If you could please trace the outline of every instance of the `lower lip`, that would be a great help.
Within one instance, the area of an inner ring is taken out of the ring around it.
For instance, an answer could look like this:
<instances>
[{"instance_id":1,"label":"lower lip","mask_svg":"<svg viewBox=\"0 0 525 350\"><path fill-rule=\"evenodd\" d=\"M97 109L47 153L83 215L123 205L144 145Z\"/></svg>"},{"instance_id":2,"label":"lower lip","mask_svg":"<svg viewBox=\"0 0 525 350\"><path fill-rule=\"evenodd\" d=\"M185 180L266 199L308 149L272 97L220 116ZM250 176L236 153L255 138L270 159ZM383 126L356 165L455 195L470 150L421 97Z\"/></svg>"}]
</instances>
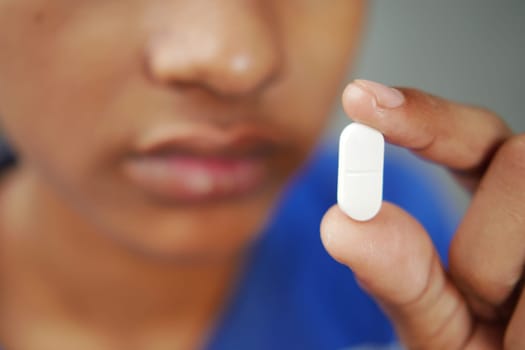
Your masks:
<instances>
[{"instance_id":1,"label":"lower lip","mask_svg":"<svg viewBox=\"0 0 525 350\"><path fill-rule=\"evenodd\" d=\"M232 199L248 195L257 191L264 183L267 178L267 168L260 157L232 158L209 157L178 155L169 155L167 156L149 156L133 158L126 162L124 169L128 178L140 188L158 198L183 203L194 202L203 202Z\"/></svg>"}]
</instances>

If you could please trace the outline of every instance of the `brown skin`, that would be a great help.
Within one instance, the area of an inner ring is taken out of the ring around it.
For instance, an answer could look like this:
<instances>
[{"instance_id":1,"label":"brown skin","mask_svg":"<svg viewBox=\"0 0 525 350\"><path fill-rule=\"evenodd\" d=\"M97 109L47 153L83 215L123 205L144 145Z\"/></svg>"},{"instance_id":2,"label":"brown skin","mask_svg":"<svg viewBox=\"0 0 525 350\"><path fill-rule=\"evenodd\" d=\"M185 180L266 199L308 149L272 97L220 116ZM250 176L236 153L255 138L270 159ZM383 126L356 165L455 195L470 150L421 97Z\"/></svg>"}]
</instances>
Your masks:
<instances>
[{"instance_id":1,"label":"brown skin","mask_svg":"<svg viewBox=\"0 0 525 350\"><path fill-rule=\"evenodd\" d=\"M429 237L421 225L403 210L389 203L384 204L379 214L371 221L364 223L352 221L336 206L329 210L322 222L321 235L326 248L333 257L353 270L362 286L374 296L394 322L401 338L409 349L523 349L525 345L525 295L522 284L525 255L524 223L525 217L525 135L513 135L501 119L489 111L444 100L413 89L402 88L398 89L404 96L404 102L392 109L382 106L376 94L358 81L348 86L343 98L344 110L356 120L381 130L389 142L413 150L417 155L447 167L474 193L472 202L456 233L450 249L449 273L444 270Z\"/></svg>"},{"instance_id":2,"label":"brown skin","mask_svg":"<svg viewBox=\"0 0 525 350\"><path fill-rule=\"evenodd\" d=\"M354 55L364 8L362 1L333 0L328 7L324 1L193 1L143 0L126 1L0 0L0 111L4 131L21 158L21 164L4 178L0 200L1 234L0 297L0 338L8 349L157 349L194 348L202 345L235 280L245 247L254 239L264 223L284 183L311 150L324 124L347 65ZM450 266L453 278L447 277L425 232L409 215L388 203L370 223L356 223L341 214L337 207L330 210L322 224L322 238L330 254L355 271L360 281L392 317L405 343L412 348L500 348L502 338L509 349L522 348L525 340L520 330L525 326L525 297L520 297L524 246L522 224L525 216L524 137L512 135L495 115L482 110L449 102L404 88L405 103L395 108L382 108L381 100L365 89L362 94L346 94L343 103L349 115L382 131L390 142L412 149L420 155L454 170L476 195L452 245ZM162 205L148 199L122 176L121 164L146 129L166 124L182 126L197 123L222 127L243 124L274 134L279 151L266 160L275 173L264 191L241 199L183 207ZM243 57L245 69L234 69L237 57Z\"/></svg>"},{"instance_id":3,"label":"brown skin","mask_svg":"<svg viewBox=\"0 0 525 350\"><path fill-rule=\"evenodd\" d=\"M324 126L349 58L355 49L362 4L347 5L343 0L328 8L314 1L306 5L234 0L215 5L207 1L107 1L95 4L91 1L71 3L67 1L4 1L0 2L0 17L5 29L0 38L1 62L0 111L5 132L28 168L37 174L37 179L66 201L65 211L72 207L83 216L88 216L88 223L133 247L155 254L230 254L246 244L246 237L259 229L280 188L293 169L304 159ZM122 162L147 131L160 125L181 126L198 123L217 125L245 124L272 131L278 139L279 152L269 160L269 168L276 169L273 183L263 194L245 201L234 201L214 206L176 209L152 205L122 177ZM248 62L248 69L239 73L231 68L231 61L241 54ZM163 65L162 56L172 51L186 55Z\"/></svg>"},{"instance_id":4,"label":"brown skin","mask_svg":"<svg viewBox=\"0 0 525 350\"><path fill-rule=\"evenodd\" d=\"M137 0L128 1L0 0L0 112L3 130L22 161L4 180L1 201L1 286L7 286L0 295L0 339L8 349L154 349L193 348L202 345L238 274L244 251L261 230L284 184L308 155L324 126L358 43L365 4L361 1L336 0L329 6L319 1L197 1ZM123 176L123 163L148 130L162 126L204 125L227 129L241 124L273 135L277 151L265 160L273 175L264 190L242 198L190 205L168 205L151 200ZM241 57L245 68L235 68L234 62Z\"/></svg>"}]
</instances>

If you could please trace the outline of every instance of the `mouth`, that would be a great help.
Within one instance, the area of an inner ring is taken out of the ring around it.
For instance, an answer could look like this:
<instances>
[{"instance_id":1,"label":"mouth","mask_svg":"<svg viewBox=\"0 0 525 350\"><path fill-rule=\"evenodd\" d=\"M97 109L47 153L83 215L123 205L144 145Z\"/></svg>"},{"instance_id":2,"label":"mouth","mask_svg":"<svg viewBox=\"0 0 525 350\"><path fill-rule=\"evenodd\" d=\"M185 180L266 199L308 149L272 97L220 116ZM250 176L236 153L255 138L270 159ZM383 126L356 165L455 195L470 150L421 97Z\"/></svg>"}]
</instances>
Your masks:
<instances>
[{"instance_id":1,"label":"mouth","mask_svg":"<svg viewBox=\"0 0 525 350\"><path fill-rule=\"evenodd\" d=\"M255 128L239 127L225 130L210 126L194 125L166 126L153 130L138 142L135 150L125 162L124 173L131 182L147 194L170 203L192 204L229 200L258 193L269 183L271 176L269 160L277 151L278 143L272 134Z\"/></svg>"}]
</instances>

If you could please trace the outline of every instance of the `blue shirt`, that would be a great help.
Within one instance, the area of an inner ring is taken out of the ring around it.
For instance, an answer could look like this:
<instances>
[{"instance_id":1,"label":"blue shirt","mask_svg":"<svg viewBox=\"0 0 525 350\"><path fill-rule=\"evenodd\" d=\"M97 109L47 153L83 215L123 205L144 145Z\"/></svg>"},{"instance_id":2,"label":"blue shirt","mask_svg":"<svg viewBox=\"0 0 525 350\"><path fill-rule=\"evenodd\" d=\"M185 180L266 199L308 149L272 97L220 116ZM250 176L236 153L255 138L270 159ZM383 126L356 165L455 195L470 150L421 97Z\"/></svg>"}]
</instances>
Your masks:
<instances>
[{"instance_id":1,"label":"blue shirt","mask_svg":"<svg viewBox=\"0 0 525 350\"><path fill-rule=\"evenodd\" d=\"M243 349L258 350L300 349L305 350L350 349L367 345L371 349L386 349L396 342L396 337L391 325L372 299L363 292L356 283L350 270L332 259L326 252L321 243L319 231L320 221L326 210L336 202L337 153L324 149L313 156L312 160L291 183L276 211L271 222L254 247L246 268L234 294L208 345L209 350ZM384 185L384 199L397 204L407 210L420 221L430 234L442 258L446 260L446 251L455 227L456 221L437 178L401 152L390 147L386 151Z\"/></svg>"}]
</instances>

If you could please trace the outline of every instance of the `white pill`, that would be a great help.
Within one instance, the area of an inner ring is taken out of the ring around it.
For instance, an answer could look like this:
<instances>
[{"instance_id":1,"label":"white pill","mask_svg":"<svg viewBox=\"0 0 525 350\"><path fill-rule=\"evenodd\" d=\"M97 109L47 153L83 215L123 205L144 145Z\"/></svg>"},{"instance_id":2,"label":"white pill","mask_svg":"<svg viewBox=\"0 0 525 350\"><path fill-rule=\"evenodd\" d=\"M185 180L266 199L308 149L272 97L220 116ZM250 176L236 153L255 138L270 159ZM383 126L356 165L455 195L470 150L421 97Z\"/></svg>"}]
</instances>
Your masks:
<instances>
[{"instance_id":1,"label":"white pill","mask_svg":"<svg viewBox=\"0 0 525 350\"><path fill-rule=\"evenodd\" d=\"M342 131L339 144L339 159L337 200L340 207L348 216L359 221L366 221L371 219L379 212L382 202L384 150L384 138L382 134L374 129L359 123L352 123Z\"/></svg>"}]
</instances>

